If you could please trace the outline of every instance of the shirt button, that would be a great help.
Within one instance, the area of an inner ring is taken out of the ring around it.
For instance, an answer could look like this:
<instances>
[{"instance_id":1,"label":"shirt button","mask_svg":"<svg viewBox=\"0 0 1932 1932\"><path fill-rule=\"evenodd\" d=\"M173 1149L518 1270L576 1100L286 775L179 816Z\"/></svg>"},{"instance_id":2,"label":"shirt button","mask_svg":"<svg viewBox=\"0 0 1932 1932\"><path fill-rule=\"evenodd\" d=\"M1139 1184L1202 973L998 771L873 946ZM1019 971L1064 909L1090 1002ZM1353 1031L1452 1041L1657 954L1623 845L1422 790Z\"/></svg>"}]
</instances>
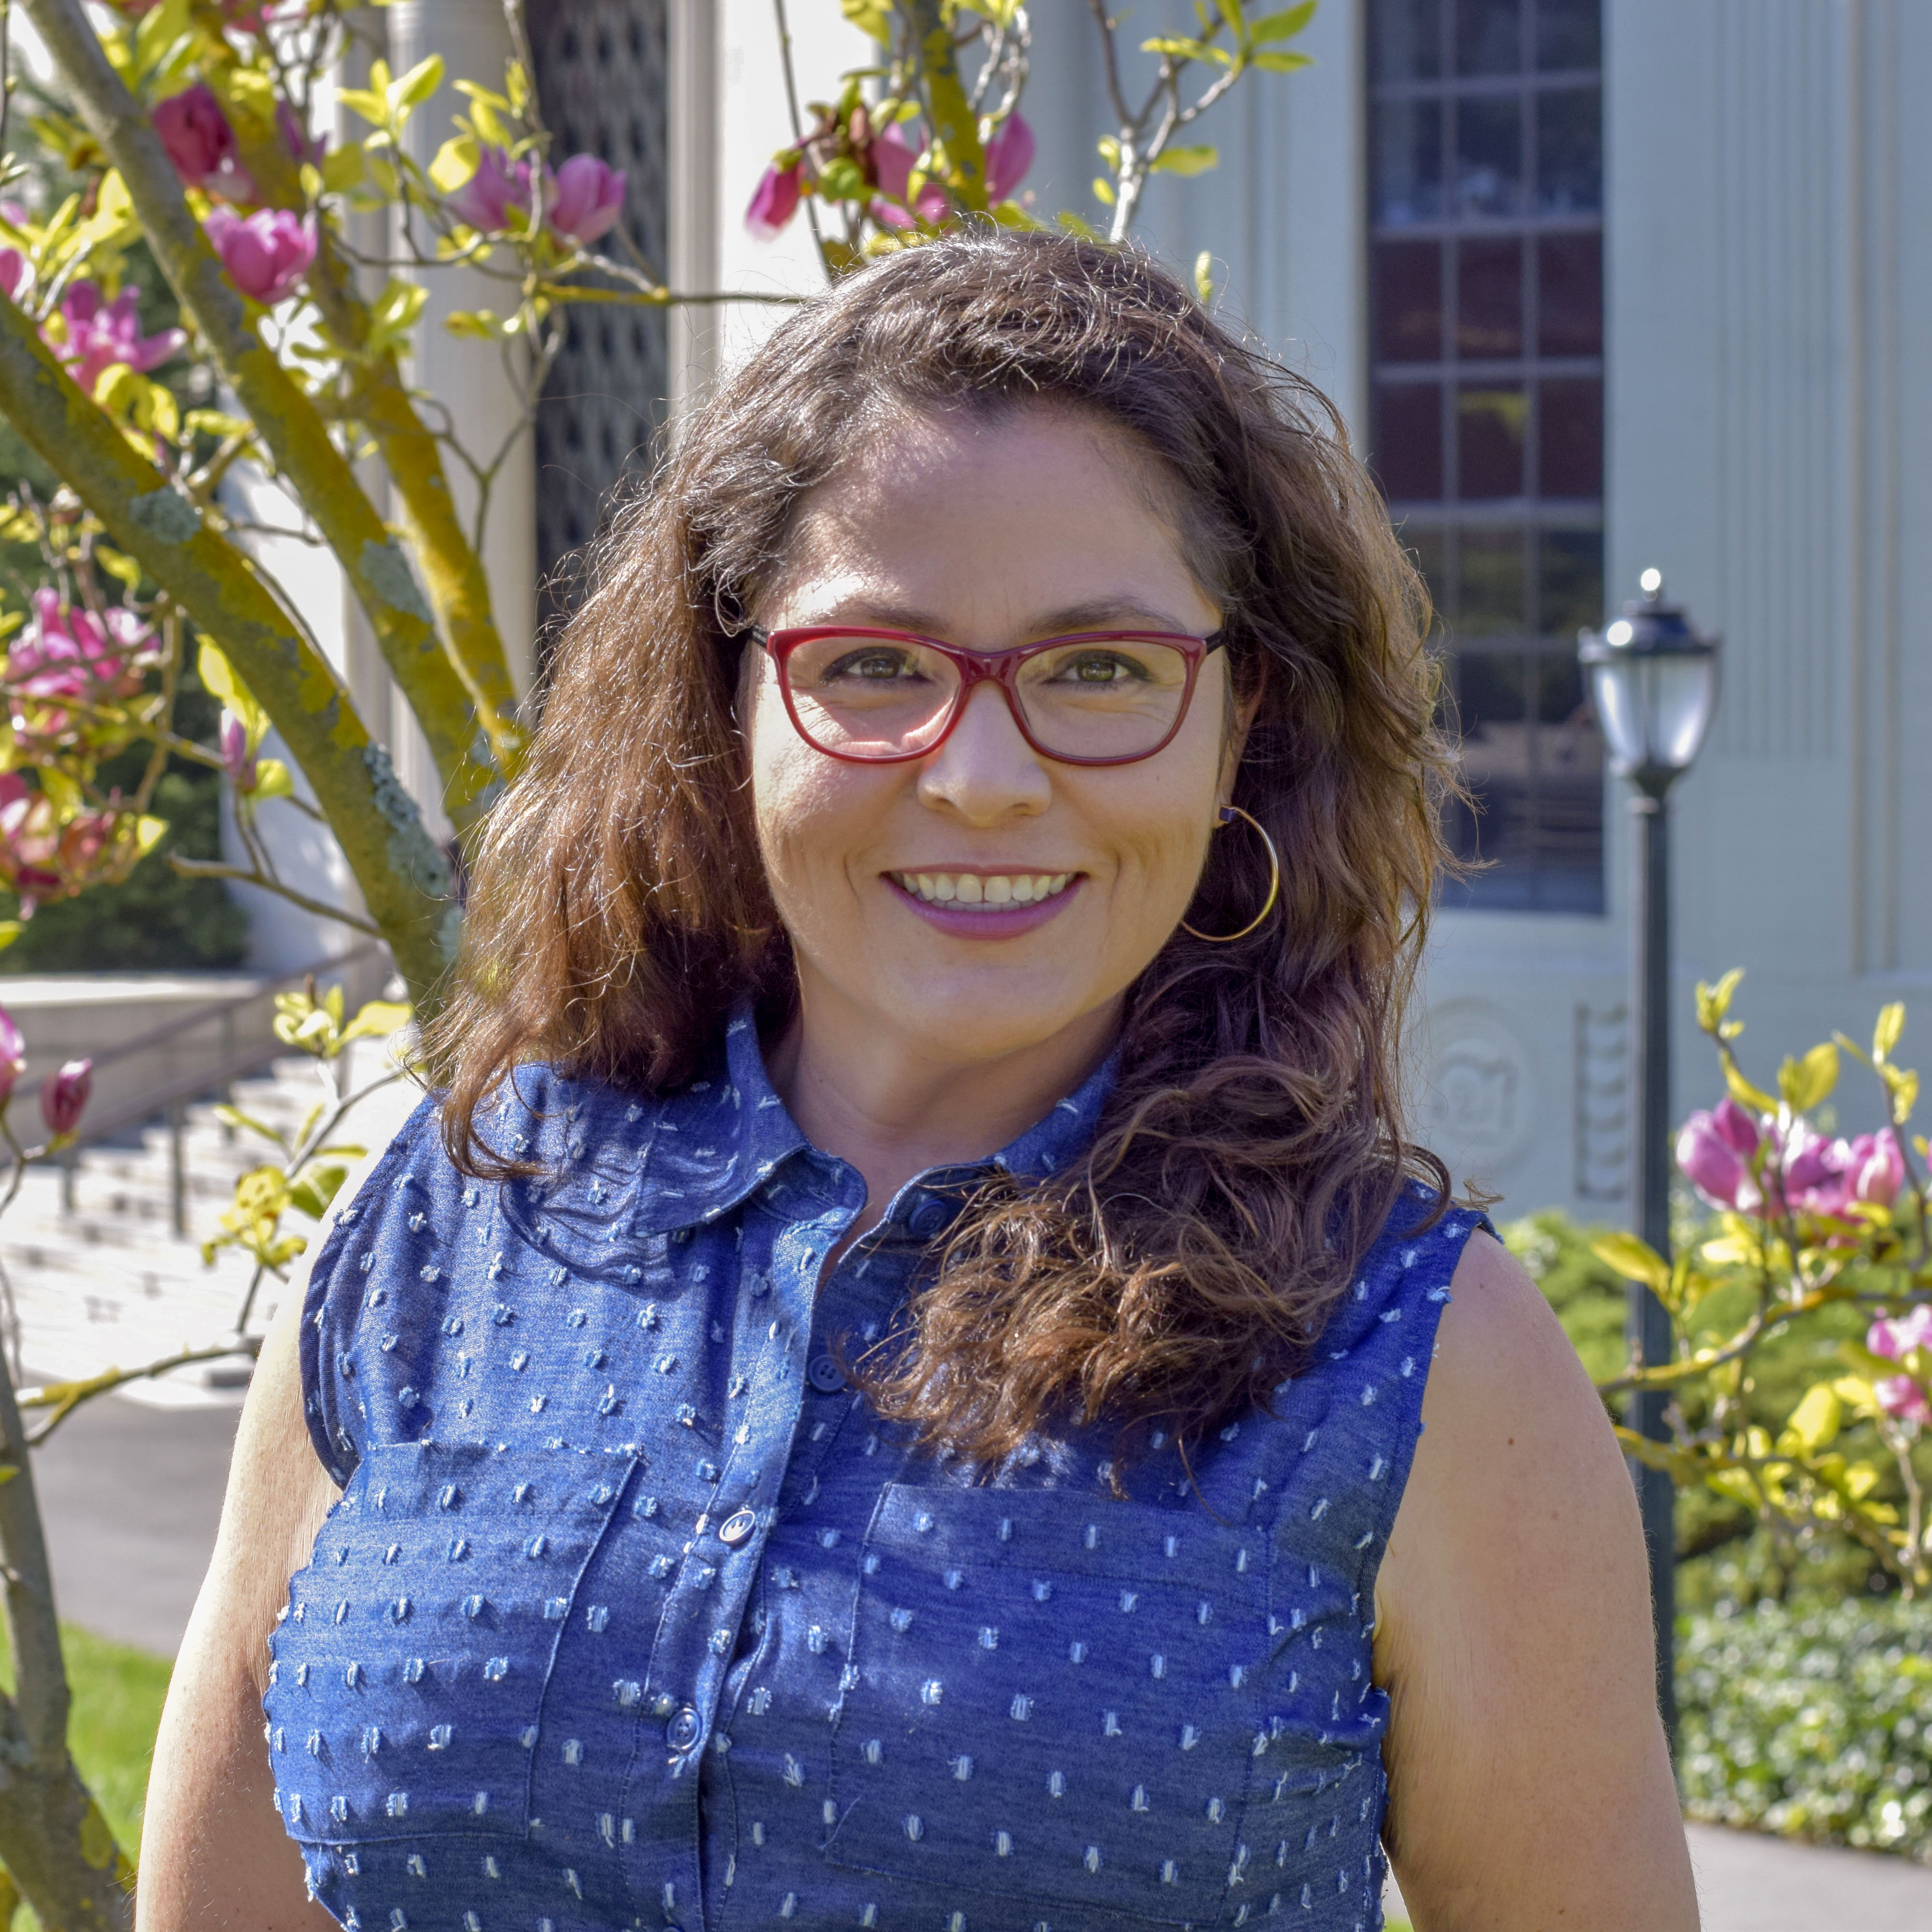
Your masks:
<instances>
[{"instance_id":1,"label":"shirt button","mask_svg":"<svg viewBox=\"0 0 1932 1932\"><path fill-rule=\"evenodd\" d=\"M728 1547L736 1547L748 1539L755 1528L756 1520L753 1511L746 1508L730 1516L720 1526L718 1533L719 1540Z\"/></svg>"},{"instance_id":2,"label":"shirt button","mask_svg":"<svg viewBox=\"0 0 1932 1932\"><path fill-rule=\"evenodd\" d=\"M952 1216L946 1204L929 1196L913 1210L907 1222L911 1234L922 1240L935 1235L947 1226Z\"/></svg>"},{"instance_id":3,"label":"shirt button","mask_svg":"<svg viewBox=\"0 0 1932 1932\"><path fill-rule=\"evenodd\" d=\"M665 1736L668 1744L674 1751L682 1754L692 1750L698 1742L703 1726L696 1709L687 1705L680 1709L666 1726Z\"/></svg>"},{"instance_id":4,"label":"shirt button","mask_svg":"<svg viewBox=\"0 0 1932 1932\"><path fill-rule=\"evenodd\" d=\"M808 1376L813 1388L820 1393L829 1394L836 1392L844 1386L844 1378L836 1363L830 1354L820 1354L812 1360L808 1366Z\"/></svg>"}]
</instances>

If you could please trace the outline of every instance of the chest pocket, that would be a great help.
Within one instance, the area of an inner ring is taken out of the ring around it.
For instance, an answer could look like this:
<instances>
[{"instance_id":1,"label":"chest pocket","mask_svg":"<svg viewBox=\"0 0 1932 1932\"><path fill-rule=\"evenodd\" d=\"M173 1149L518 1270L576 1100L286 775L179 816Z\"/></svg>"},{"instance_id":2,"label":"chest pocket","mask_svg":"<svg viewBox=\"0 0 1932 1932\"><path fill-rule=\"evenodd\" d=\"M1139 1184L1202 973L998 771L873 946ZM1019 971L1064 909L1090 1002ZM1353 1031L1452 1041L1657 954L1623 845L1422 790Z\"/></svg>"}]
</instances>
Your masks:
<instances>
[{"instance_id":1,"label":"chest pocket","mask_svg":"<svg viewBox=\"0 0 1932 1932\"><path fill-rule=\"evenodd\" d=\"M310 1565L292 1580L290 1612L272 1636L272 1683L265 1703L279 1805L290 1833L301 1841L348 1844L454 1833L520 1835L528 1827L532 1754L538 1742L545 1688L581 1572L605 1531L634 1456L422 1442L368 1450L317 1538Z\"/></svg>"},{"instance_id":2,"label":"chest pocket","mask_svg":"<svg viewBox=\"0 0 1932 1932\"><path fill-rule=\"evenodd\" d=\"M886 1490L867 1535L848 1682L833 1736L829 1859L836 1864L968 1891L1088 1906L1163 1923L1210 1920L1249 1864L1243 1831L1255 1752L1268 1736L1258 1680L1267 1651L1265 1561L1262 1540L1192 1511L1036 1492L945 1491L895 1485Z\"/></svg>"}]
</instances>

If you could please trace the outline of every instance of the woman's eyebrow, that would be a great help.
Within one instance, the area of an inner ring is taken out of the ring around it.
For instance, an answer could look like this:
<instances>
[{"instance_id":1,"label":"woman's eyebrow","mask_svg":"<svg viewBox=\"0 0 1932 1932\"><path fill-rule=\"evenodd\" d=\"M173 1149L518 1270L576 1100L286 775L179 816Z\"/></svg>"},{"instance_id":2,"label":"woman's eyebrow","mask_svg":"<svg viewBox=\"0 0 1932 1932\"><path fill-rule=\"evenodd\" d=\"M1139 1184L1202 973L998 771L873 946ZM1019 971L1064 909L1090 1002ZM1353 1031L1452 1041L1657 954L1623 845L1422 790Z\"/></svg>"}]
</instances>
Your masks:
<instances>
[{"instance_id":1,"label":"woman's eyebrow","mask_svg":"<svg viewBox=\"0 0 1932 1932\"><path fill-rule=\"evenodd\" d=\"M1190 636L1197 634L1172 614L1131 597L1106 597L1059 608L1038 615L1016 633L1016 638L1042 638L1064 634L1108 628L1154 631ZM934 613L909 605L862 598L836 602L829 610L806 620L810 624L843 623L906 631L946 641L946 626Z\"/></svg>"}]
</instances>

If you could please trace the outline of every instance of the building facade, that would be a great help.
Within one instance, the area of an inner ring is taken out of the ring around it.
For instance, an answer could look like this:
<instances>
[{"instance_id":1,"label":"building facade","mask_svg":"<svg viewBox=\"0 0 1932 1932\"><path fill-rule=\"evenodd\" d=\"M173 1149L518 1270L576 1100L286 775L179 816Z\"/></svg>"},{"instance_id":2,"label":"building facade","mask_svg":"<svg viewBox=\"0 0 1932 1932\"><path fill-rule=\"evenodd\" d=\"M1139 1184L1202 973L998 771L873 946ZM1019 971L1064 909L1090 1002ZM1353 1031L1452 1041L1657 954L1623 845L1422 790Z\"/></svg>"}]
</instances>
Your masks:
<instances>
[{"instance_id":1,"label":"building facade","mask_svg":"<svg viewBox=\"0 0 1932 1932\"><path fill-rule=\"evenodd\" d=\"M1514 1213L1549 1204L1616 1220L1627 1199L1627 817L1578 682L1574 640L1657 566L1700 626L1723 635L1723 690L1712 741L1676 796L1677 1113L1711 1097L1716 1075L1691 1023L1694 981L1744 965L1744 1058L1758 1077L1836 1028L1862 1037L1882 1000L1932 994L1932 769L1912 748L1932 731L1932 624L1911 589L1932 472L1924 427L1932 240L1913 216L1932 186L1932 129L1901 106L1932 74L1932 10L1910 0L1324 0L1300 45L1311 68L1248 80L1188 136L1218 146L1214 172L1156 178L1137 232L1178 266L1210 254L1222 310L1331 398L1435 594L1450 702L1477 811L1451 816L1450 842L1472 868L1438 908L1411 1074L1424 1137ZM530 10L542 98L559 130L632 170L632 224L685 290L803 290L819 278L802 222L772 243L752 241L741 219L758 176L791 125L768 0L571 0ZM673 411L772 326L775 310L724 302L674 310L666 322L574 326L522 472L527 548L511 607L595 526L599 502ZM1028 115L1038 138L1034 208L1100 216L1088 185L1108 119L1091 12L1080 0L1034 0ZM823 99L870 53L832 0L790 0L801 97ZM406 34L501 32L494 0L408 0L387 10ZM1130 44L1186 9L1161 0L1122 32ZM1847 1081L1845 1125L1870 1125L1876 1102ZM438 363L428 386L487 380Z\"/></svg>"}]
</instances>

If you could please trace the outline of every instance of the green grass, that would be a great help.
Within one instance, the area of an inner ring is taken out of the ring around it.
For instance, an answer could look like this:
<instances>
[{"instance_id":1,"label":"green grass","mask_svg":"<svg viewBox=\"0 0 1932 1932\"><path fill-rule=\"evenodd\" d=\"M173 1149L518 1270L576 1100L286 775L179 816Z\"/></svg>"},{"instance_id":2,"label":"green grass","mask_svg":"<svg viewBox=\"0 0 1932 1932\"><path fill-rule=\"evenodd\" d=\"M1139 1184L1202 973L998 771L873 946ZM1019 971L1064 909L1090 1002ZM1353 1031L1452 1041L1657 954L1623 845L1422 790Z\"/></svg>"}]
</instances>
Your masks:
<instances>
[{"instance_id":1,"label":"green grass","mask_svg":"<svg viewBox=\"0 0 1932 1932\"><path fill-rule=\"evenodd\" d=\"M73 1700L69 1744L79 1770L99 1803L122 1850L132 1858L138 1851L141 1820L155 1735L172 1668L169 1660L67 1624L62 1634ZM13 1659L0 1634L0 1687L10 1694L14 1688ZM38 1923L28 1911L18 1919L14 1932L26 1932Z\"/></svg>"}]
</instances>

